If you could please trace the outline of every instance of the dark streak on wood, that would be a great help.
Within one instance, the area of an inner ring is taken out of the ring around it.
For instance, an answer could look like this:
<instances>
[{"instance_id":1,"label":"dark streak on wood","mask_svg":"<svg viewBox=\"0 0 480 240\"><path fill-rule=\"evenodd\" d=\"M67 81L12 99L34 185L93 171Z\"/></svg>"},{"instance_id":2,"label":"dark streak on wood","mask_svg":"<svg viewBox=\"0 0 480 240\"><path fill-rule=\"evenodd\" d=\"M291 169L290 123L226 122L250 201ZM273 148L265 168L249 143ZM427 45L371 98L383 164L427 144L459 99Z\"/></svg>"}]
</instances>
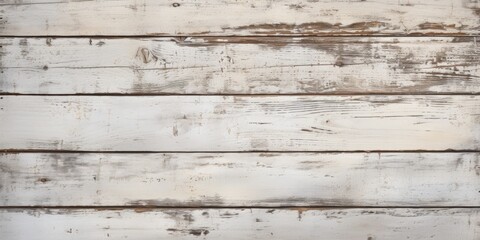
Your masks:
<instances>
[{"instance_id":1,"label":"dark streak on wood","mask_svg":"<svg viewBox=\"0 0 480 240\"><path fill-rule=\"evenodd\" d=\"M198 236L204 235L205 236L209 234L211 232L207 229L184 229L168 228L167 231L172 232L179 232L184 234L187 233L191 235Z\"/></svg>"},{"instance_id":2,"label":"dark streak on wood","mask_svg":"<svg viewBox=\"0 0 480 240\"><path fill-rule=\"evenodd\" d=\"M44 177L40 178L36 181L43 183L46 183L50 181L51 181L51 179Z\"/></svg>"}]
</instances>

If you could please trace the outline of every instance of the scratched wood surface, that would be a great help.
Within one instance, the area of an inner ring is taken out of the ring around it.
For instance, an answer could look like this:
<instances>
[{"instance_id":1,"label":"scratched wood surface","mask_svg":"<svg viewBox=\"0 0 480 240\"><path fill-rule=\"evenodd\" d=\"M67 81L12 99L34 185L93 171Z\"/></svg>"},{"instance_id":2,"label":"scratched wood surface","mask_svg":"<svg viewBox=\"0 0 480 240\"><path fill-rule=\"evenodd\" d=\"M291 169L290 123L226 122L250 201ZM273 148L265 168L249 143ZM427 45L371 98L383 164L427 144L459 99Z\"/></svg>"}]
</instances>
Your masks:
<instances>
[{"instance_id":1,"label":"scratched wood surface","mask_svg":"<svg viewBox=\"0 0 480 240\"><path fill-rule=\"evenodd\" d=\"M340 240L363 239L369 240L378 239L401 239L418 240L431 239L440 240L463 239L479 239L480 214L478 209L387 209L383 208L375 209L317 209L302 208L298 209L143 209L129 210L113 209L109 210L83 209L0 209L0 230L3 238L21 240L49 239L53 240L74 239L153 239L293 239L333 239Z\"/></svg>"},{"instance_id":2,"label":"scratched wood surface","mask_svg":"<svg viewBox=\"0 0 480 240\"><path fill-rule=\"evenodd\" d=\"M474 37L373 38L369 37L355 38L265 38L239 37L231 38L211 37L207 38L112 38L6 38L0 39L0 92L23 94L94 94L98 93L135 94L344 94L388 93L417 94L480 93L480 46Z\"/></svg>"},{"instance_id":3,"label":"scratched wood surface","mask_svg":"<svg viewBox=\"0 0 480 240\"><path fill-rule=\"evenodd\" d=\"M1 139L0 149L27 150L136 151L322 151L407 150L480 150L480 97L476 95L470 96L369 96L153 96L0 96Z\"/></svg>"},{"instance_id":4,"label":"scratched wood surface","mask_svg":"<svg viewBox=\"0 0 480 240\"><path fill-rule=\"evenodd\" d=\"M15 35L25 36L64 35L235 35L406 35L430 35L439 34L475 35L480 32L480 3L475 0L439 0L435 1L413 0L352 0L340 1L336 0L296 1L283 0L271 1L264 0L258 1L217 0L205 1L186 0L172 1L142 0L73 1L63 0L54 1L45 0L4 0L0 6L0 35L6 36Z\"/></svg>"},{"instance_id":5,"label":"scratched wood surface","mask_svg":"<svg viewBox=\"0 0 480 240\"><path fill-rule=\"evenodd\" d=\"M480 176L480 153L267 153L166 153L160 154L38 153L0 154L0 168L4 171L0 196L0 206L140 206L267 206L271 207L288 206L475 206L480 204L479 192Z\"/></svg>"},{"instance_id":6,"label":"scratched wood surface","mask_svg":"<svg viewBox=\"0 0 480 240\"><path fill-rule=\"evenodd\" d=\"M337 239L480 240L480 69L480 0L330 0L288 1L187 0L169 1L145 0L34 0L2 0L0 4L0 175L0 240L51 239Z\"/></svg>"}]
</instances>

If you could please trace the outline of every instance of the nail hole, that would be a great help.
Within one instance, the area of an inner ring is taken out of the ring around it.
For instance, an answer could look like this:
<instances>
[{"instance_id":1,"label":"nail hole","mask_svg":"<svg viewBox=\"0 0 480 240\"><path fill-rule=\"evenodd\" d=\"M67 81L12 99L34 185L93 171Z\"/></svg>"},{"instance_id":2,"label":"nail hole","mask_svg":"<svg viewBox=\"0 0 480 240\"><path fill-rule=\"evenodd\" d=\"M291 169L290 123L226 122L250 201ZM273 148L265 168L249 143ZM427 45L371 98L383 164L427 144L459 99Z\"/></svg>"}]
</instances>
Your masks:
<instances>
[{"instance_id":1,"label":"nail hole","mask_svg":"<svg viewBox=\"0 0 480 240\"><path fill-rule=\"evenodd\" d=\"M44 177L37 180L41 182L43 183L45 183L51 180L49 179Z\"/></svg>"}]
</instances>

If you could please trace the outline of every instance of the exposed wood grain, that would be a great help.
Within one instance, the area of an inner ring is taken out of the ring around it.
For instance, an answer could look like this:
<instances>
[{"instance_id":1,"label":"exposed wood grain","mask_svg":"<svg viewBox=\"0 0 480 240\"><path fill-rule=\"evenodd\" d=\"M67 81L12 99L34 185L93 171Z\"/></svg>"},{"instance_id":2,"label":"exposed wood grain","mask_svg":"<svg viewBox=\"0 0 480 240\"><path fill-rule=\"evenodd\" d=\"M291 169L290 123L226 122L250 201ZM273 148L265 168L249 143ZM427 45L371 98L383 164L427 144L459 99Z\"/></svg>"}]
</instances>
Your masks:
<instances>
[{"instance_id":1,"label":"exposed wood grain","mask_svg":"<svg viewBox=\"0 0 480 240\"><path fill-rule=\"evenodd\" d=\"M347 34L364 35L368 34L379 35L404 35L463 34L468 35L479 34L480 25L479 21L480 7L478 1L468 0L439 0L433 1L411 0L349 0L345 1L325 0L294 2L288 0L266 1L246 1L226 0L204 1L187 0L171 1L143 0L105 1L31 0L4 0L0 6L0 35L26 35L30 36L47 35L343 35Z\"/></svg>"},{"instance_id":2,"label":"exposed wood grain","mask_svg":"<svg viewBox=\"0 0 480 240\"><path fill-rule=\"evenodd\" d=\"M480 35L480 2L476 0L366 0L258 1L218 0L213 1L95 0L3 0L0 7L0 94L79 94L124 95L190 94L182 96L0 96L0 149L7 152L0 155L0 239L67 239L351 239L445 239L480 240L480 158L480 49L476 36ZM7 153L10 151L89 151L93 153ZM354 208L315 208L311 206L350 207ZM422 153L408 152L416 150L440 152Z\"/></svg>"},{"instance_id":3,"label":"exposed wood grain","mask_svg":"<svg viewBox=\"0 0 480 240\"><path fill-rule=\"evenodd\" d=\"M0 92L24 94L93 94L97 93L134 94L305 94L400 93L404 94L441 93L480 93L480 46L473 37L453 38L449 37L425 38L253 38L247 37L211 38L168 38L100 39L78 38L6 38L0 39Z\"/></svg>"},{"instance_id":4,"label":"exposed wood grain","mask_svg":"<svg viewBox=\"0 0 480 240\"><path fill-rule=\"evenodd\" d=\"M0 149L84 150L93 151L295 151L416 150L480 150L480 96L372 96L129 96L0 96Z\"/></svg>"},{"instance_id":5,"label":"exposed wood grain","mask_svg":"<svg viewBox=\"0 0 480 240\"><path fill-rule=\"evenodd\" d=\"M48 239L52 240L75 239L140 239L144 240L155 239L273 239L325 239L346 240L357 239L372 240L376 239L443 240L459 239L466 240L477 240L480 235L480 209L310 209L303 209L185 209L125 210L117 209L97 211L93 209L4 209L0 210L0 231L4 240L24 240Z\"/></svg>"},{"instance_id":6,"label":"exposed wood grain","mask_svg":"<svg viewBox=\"0 0 480 240\"><path fill-rule=\"evenodd\" d=\"M362 153L324 154L314 153L216 153L120 154L22 153L0 155L0 167L2 174L0 181L0 206L123 206L131 205L166 206L267 206L271 207L288 206L469 206L480 206L480 153Z\"/></svg>"}]
</instances>

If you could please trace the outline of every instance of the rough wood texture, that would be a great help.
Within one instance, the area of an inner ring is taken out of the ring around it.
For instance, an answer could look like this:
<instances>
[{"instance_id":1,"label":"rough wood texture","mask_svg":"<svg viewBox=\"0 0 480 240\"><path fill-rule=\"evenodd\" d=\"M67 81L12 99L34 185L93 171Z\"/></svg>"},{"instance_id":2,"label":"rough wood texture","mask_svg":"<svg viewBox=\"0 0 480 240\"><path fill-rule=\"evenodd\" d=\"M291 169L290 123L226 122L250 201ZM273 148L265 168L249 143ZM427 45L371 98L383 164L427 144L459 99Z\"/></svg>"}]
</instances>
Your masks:
<instances>
[{"instance_id":1,"label":"rough wood texture","mask_svg":"<svg viewBox=\"0 0 480 240\"><path fill-rule=\"evenodd\" d=\"M0 4L0 152L0 193L0 240L69 239L297 239L368 240L399 239L480 240L480 64L480 0L311 0L300 2L285 0L187 0L169 1L147 0L2 0Z\"/></svg>"},{"instance_id":2,"label":"rough wood texture","mask_svg":"<svg viewBox=\"0 0 480 240\"><path fill-rule=\"evenodd\" d=\"M269 1L265 0L255 1L220 0L210 1L182 0L176 1L141 0L109 1L76 1L60 0L56 1L44 0L35 1L29 0L4 0L0 6L0 35L26 35L30 36L47 35L141 35L343 35L347 34L362 35L414 35L455 34L468 35L479 34L480 4L474 0L438 0L434 1L412 0L349 0L345 1L329 0L321 0L297 2L287 0Z\"/></svg>"},{"instance_id":3,"label":"rough wood texture","mask_svg":"<svg viewBox=\"0 0 480 240\"><path fill-rule=\"evenodd\" d=\"M0 181L0 206L119 206L134 205L163 206L325 206L480 206L479 190L480 178L480 153L361 153L324 154L312 153L233 153L215 154L211 153L127 154L88 154L23 153L0 155L0 167L2 174Z\"/></svg>"},{"instance_id":4,"label":"rough wood texture","mask_svg":"<svg viewBox=\"0 0 480 240\"><path fill-rule=\"evenodd\" d=\"M466 240L474 240L480 238L480 209L313 209L306 208L302 209L147 209L127 210L115 209L98 211L94 209L79 209L75 210L61 209L0 209L0 231L4 240L53 240L76 239L140 239L144 240L173 239L288 239L327 239L344 240L361 239L372 240L376 239L443 240L461 239Z\"/></svg>"},{"instance_id":5,"label":"rough wood texture","mask_svg":"<svg viewBox=\"0 0 480 240\"><path fill-rule=\"evenodd\" d=\"M243 96L133 96L129 97L107 96L0 96L0 133L0 149L86 150L91 151L299 151L410 150L480 150L480 96L469 96Z\"/></svg>"},{"instance_id":6,"label":"rough wood texture","mask_svg":"<svg viewBox=\"0 0 480 240\"><path fill-rule=\"evenodd\" d=\"M377 38L253 38L247 37L221 38L155 38L113 39L65 38L0 38L0 92L24 94L92 94L96 93L143 94L313 94L392 93L410 94L433 93L480 93L480 46L473 37Z\"/></svg>"}]
</instances>

